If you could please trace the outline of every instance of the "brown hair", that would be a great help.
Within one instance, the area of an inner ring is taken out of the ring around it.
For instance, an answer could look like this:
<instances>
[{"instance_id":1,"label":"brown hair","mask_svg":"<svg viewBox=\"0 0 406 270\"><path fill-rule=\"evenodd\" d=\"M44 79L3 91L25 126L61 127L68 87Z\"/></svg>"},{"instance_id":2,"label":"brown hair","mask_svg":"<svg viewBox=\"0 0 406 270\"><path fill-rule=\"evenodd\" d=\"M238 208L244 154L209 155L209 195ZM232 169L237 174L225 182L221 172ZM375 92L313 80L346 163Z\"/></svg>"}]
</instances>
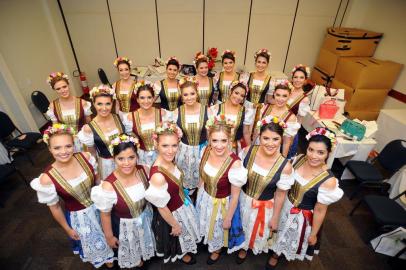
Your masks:
<instances>
[{"instance_id":1,"label":"brown hair","mask_svg":"<svg viewBox=\"0 0 406 270\"><path fill-rule=\"evenodd\" d=\"M257 61L258 57L264 57L267 61L269 64L270 58L270 57L268 53L264 52L261 52L255 55L255 61Z\"/></svg>"},{"instance_id":2,"label":"brown hair","mask_svg":"<svg viewBox=\"0 0 406 270\"><path fill-rule=\"evenodd\" d=\"M233 61L234 62L235 62L235 58L234 54L231 53L231 52L227 52L223 54L222 57L222 62L223 64L225 59L229 59Z\"/></svg>"},{"instance_id":3,"label":"brown hair","mask_svg":"<svg viewBox=\"0 0 406 270\"><path fill-rule=\"evenodd\" d=\"M131 69L131 67L129 62L125 60L121 60L117 62L117 69L119 69L119 65L124 64L126 64L128 67L130 71Z\"/></svg>"},{"instance_id":4,"label":"brown hair","mask_svg":"<svg viewBox=\"0 0 406 270\"><path fill-rule=\"evenodd\" d=\"M279 89L283 90L287 90L290 94L291 90L292 89L288 88L290 87L284 84L278 84L277 86L276 84L275 91Z\"/></svg>"},{"instance_id":5,"label":"brown hair","mask_svg":"<svg viewBox=\"0 0 406 270\"><path fill-rule=\"evenodd\" d=\"M206 57L202 57L202 58L197 59L195 65L197 69L201 63L207 63L208 65L208 61Z\"/></svg>"},{"instance_id":6,"label":"brown hair","mask_svg":"<svg viewBox=\"0 0 406 270\"><path fill-rule=\"evenodd\" d=\"M136 94L136 96L137 100L139 97L139 93L143 91L148 91L154 98L155 94L152 86L148 84L147 84L140 86L137 91Z\"/></svg>"},{"instance_id":7,"label":"brown hair","mask_svg":"<svg viewBox=\"0 0 406 270\"><path fill-rule=\"evenodd\" d=\"M211 126L207 129L208 133L208 136L211 137L211 135L215 132L224 132L227 136L230 140L231 139L231 135L232 127L230 125L224 124L216 124Z\"/></svg>"},{"instance_id":8,"label":"brown hair","mask_svg":"<svg viewBox=\"0 0 406 270\"><path fill-rule=\"evenodd\" d=\"M197 95L197 100L195 101L199 102L200 101L199 92L198 94L197 84L193 82L189 81L185 81L184 83L180 84L180 90L182 94L184 88L185 89L187 87L192 87L195 91Z\"/></svg>"},{"instance_id":9,"label":"brown hair","mask_svg":"<svg viewBox=\"0 0 406 270\"><path fill-rule=\"evenodd\" d=\"M55 78L54 76L50 82L50 84L53 90L54 89L55 91L55 88L54 87L57 82L61 81L65 81L68 86L69 84L69 83L68 79L62 77L56 76Z\"/></svg>"}]
</instances>

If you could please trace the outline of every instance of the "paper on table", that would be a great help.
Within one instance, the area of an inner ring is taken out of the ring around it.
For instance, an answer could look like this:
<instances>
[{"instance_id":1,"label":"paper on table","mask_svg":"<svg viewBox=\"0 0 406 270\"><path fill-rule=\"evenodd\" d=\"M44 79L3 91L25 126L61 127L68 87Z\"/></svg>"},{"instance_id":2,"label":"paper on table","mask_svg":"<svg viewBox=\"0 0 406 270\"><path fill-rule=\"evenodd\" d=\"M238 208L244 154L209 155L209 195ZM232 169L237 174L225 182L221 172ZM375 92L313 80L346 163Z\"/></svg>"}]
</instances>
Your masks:
<instances>
[{"instance_id":1,"label":"paper on table","mask_svg":"<svg viewBox=\"0 0 406 270\"><path fill-rule=\"evenodd\" d=\"M378 126L376 121L368 121L364 120L362 121L358 119L354 119L354 121L360 123L366 127L366 131L364 136L365 138L369 138L373 136L378 130Z\"/></svg>"}]
</instances>

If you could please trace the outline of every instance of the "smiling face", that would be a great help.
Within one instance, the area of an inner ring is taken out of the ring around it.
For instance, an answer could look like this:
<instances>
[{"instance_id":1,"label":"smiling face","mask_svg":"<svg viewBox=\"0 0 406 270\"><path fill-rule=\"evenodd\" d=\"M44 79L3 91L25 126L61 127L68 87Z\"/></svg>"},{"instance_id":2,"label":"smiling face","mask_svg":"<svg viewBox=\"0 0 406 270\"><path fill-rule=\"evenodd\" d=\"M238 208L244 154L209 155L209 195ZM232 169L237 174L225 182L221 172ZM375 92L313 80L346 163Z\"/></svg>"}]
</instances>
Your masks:
<instances>
[{"instance_id":1,"label":"smiling face","mask_svg":"<svg viewBox=\"0 0 406 270\"><path fill-rule=\"evenodd\" d=\"M130 76L130 68L128 64L126 63L122 63L120 64L119 64L117 68L119 72L120 78L124 80L127 80Z\"/></svg>"},{"instance_id":2,"label":"smiling face","mask_svg":"<svg viewBox=\"0 0 406 270\"><path fill-rule=\"evenodd\" d=\"M69 134L55 134L50 137L49 142L49 150L52 155L56 161L63 163L69 162L72 157L74 152L74 148L73 137Z\"/></svg>"},{"instance_id":3,"label":"smiling face","mask_svg":"<svg viewBox=\"0 0 406 270\"><path fill-rule=\"evenodd\" d=\"M260 142L260 147L267 156L272 156L280 151L280 147L282 143L282 137L277 133L268 129L266 129L266 130L262 132L259 138Z\"/></svg>"},{"instance_id":4,"label":"smiling face","mask_svg":"<svg viewBox=\"0 0 406 270\"><path fill-rule=\"evenodd\" d=\"M168 133L170 134L163 134L159 135L156 143L156 147L160 157L165 161L169 163L173 161L176 155L178 148L179 142L178 138L176 134Z\"/></svg>"},{"instance_id":5,"label":"smiling face","mask_svg":"<svg viewBox=\"0 0 406 270\"><path fill-rule=\"evenodd\" d=\"M146 110L147 110L152 107L152 106L154 102L154 98L152 94L149 90L145 89L140 91L139 90L138 95L137 102L139 103L140 107Z\"/></svg>"},{"instance_id":6,"label":"smiling face","mask_svg":"<svg viewBox=\"0 0 406 270\"><path fill-rule=\"evenodd\" d=\"M298 70L293 74L292 78L292 82L293 86L297 89L301 89L303 86L306 80L306 79L305 75L303 71Z\"/></svg>"},{"instance_id":7,"label":"smiling face","mask_svg":"<svg viewBox=\"0 0 406 270\"><path fill-rule=\"evenodd\" d=\"M277 89L274 91L274 95L275 105L279 107L285 107L290 95L290 91L285 89Z\"/></svg>"},{"instance_id":8,"label":"smiling face","mask_svg":"<svg viewBox=\"0 0 406 270\"><path fill-rule=\"evenodd\" d=\"M256 58L255 65L257 72L264 72L268 66L268 61L265 57L261 56L259 56Z\"/></svg>"},{"instance_id":9,"label":"smiling face","mask_svg":"<svg viewBox=\"0 0 406 270\"><path fill-rule=\"evenodd\" d=\"M114 158L116 164L116 168L121 174L125 175L129 175L133 173L135 169L135 167L137 163L137 155L133 148L129 147L117 154Z\"/></svg>"},{"instance_id":10,"label":"smiling face","mask_svg":"<svg viewBox=\"0 0 406 270\"><path fill-rule=\"evenodd\" d=\"M244 88L237 86L239 87L234 88L230 94L229 100L231 101L233 105L235 105L242 104L245 98L246 92Z\"/></svg>"},{"instance_id":11,"label":"smiling face","mask_svg":"<svg viewBox=\"0 0 406 270\"><path fill-rule=\"evenodd\" d=\"M306 155L307 155L308 164L313 167L317 167L323 165L328 157L329 152L328 151L326 144L322 142L310 142L308 146Z\"/></svg>"},{"instance_id":12,"label":"smiling face","mask_svg":"<svg viewBox=\"0 0 406 270\"><path fill-rule=\"evenodd\" d=\"M230 142L229 136L222 130L218 130L220 131L215 131L211 133L210 134L209 143L212 149L213 153L217 156L223 156L226 154L228 154Z\"/></svg>"},{"instance_id":13,"label":"smiling face","mask_svg":"<svg viewBox=\"0 0 406 270\"><path fill-rule=\"evenodd\" d=\"M203 62L199 63L199 64L197 68L197 72L200 76L204 77L207 76L208 72L208 63L206 62Z\"/></svg>"},{"instance_id":14,"label":"smiling face","mask_svg":"<svg viewBox=\"0 0 406 270\"><path fill-rule=\"evenodd\" d=\"M190 106L194 105L197 101L198 94L195 88L191 86L186 86L181 89L181 94L182 100L184 104Z\"/></svg>"},{"instance_id":15,"label":"smiling face","mask_svg":"<svg viewBox=\"0 0 406 270\"><path fill-rule=\"evenodd\" d=\"M113 102L112 97L106 96L97 96L94 100L94 106L98 115L103 117L107 117L111 112L113 104Z\"/></svg>"},{"instance_id":16,"label":"smiling face","mask_svg":"<svg viewBox=\"0 0 406 270\"><path fill-rule=\"evenodd\" d=\"M166 69L166 73L168 78L172 80L175 79L178 74L179 69L178 68L176 65L168 65Z\"/></svg>"},{"instance_id":17,"label":"smiling face","mask_svg":"<svg viewBox=\"0 0 406 270\"><path fill-rule=\"evenodd\" d=\"M70 93L69 84L64 80L60 80L54 84L54 90L56 91L60 98L65 98L65 99L70 97Z\"/></svg>"},{"instance_id":18,"label":"smiling face","mask_svg":"<svg viewBox=\"0 0 406 270\"><path fill-rule=\"evenodd\" d=\"M234 71L234 67L235 63L233 60L226 58L224 59L222 64L223 64L224 71L228 72L229 73L233 72Z\"/></svg>"}]
</instances>

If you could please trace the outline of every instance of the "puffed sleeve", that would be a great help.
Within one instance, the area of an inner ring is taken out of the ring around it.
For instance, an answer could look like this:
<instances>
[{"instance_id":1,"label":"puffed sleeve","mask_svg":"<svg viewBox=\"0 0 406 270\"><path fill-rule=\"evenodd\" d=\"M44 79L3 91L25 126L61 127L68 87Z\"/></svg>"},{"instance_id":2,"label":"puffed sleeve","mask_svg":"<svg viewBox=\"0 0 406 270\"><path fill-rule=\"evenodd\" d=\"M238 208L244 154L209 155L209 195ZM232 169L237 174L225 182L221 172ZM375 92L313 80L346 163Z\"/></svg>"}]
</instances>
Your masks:
<instances>
[{"instance_id":1,"label":"puffed sleeve","mask_svg":"<svg viewBox=\"0 0 406 270\"><path fill-rule=\"evenodd\" d=\"M128 117L123 117L122 121L122 125L123 124L125 129L125 133L130 134L132 132L133 126L133 121L128 120Z\"/></svg>"},{"instance_id":2,"label":"puffed sleeve","mask_svg":"<svg viewBox=\"0 0 406 270\"><path fill-rule=\"evenodd\" d=\"M117 196L115 192L116 191L109 191L102 188L101 185L95 186L91 189L91 199L94 203L97 209L98 209L102 212L110 212L113 207L113 205L117 203Z\"/></svg>"},{"instance_id":3,"label":"puffed sleeve","mask_svg":"<svg viewBox=\"0 0 406 270\"><path fill-rule=\"evenodd\" d=\"M310 111L310 104L307 102L303 102L303 101L299 104L298 115L303 117L307 115Z\"/></svg>"},{"instance_id":4,"label":"puffed sleeve","mask_svg":"<svg viewBox=\"0 0 406 270\"><path fill-rule=\"evenodd\" d=\"M162 115L162 121L166 121L175 122L176 124L178 113L177 109L173 110L175 111L168 111L170 110L161 109L165 111L164 112Z\"/></svg>"},{"instance_id":5,"label":"puffed sleeve","mask_svg":"<svg viewBox=\"0 0 406 270\"><path fill-rule=\"evenodd\" d=\"M156 207L161 208L166 206L170 199L170 196L168 192L167 193L168 186L167 182L166 184L160 187L157 187L152 184L151 183L145 193L145 198Z\"/></svg>"},{"instance_id":6,"label":"puffed sleeve","mask_svg":"<svg viewBox=\"0 0 406 270\"><path fill-rule=\"evenodd\" d=\"M90 116L92 114L91 107L91 103L87 101L85 101L85 105L83 107L84 111L84 115L86 116Z\"/></svg>"},{"instance_id":7,"label":"puffed sleeve","mask_svg":"<svg viewBox=\"0 0 406 270\"><path fill-rule=\"evenodd\" d=\"M57 122L58 121L55 115L53 110L49 107L47 111L46 110L46 114L53 123Z\"/></svg>"},{"instance_id":8,"label":"puffed sleeve","mask_svg":"<svg viewBox=\"0 0 406 270\"><path fill-rule=\"evenodd\" d=\"M284 131L284 136L293 137L296 135L301 126L300 123L296 122L287 122L286 125L287 126L285 130Z\"/></svg>"},{"instance_id":9,"label":"puffed sleeve","mask_svg":"<svg viewBox=\"0 0 406 270\"><path fill-rule=\"evenodd\" d=\"M254 121L255 114L255 110L251 107L245 107L245 115L243 120L243 124L246 125L252 125Z\"/></svg>"},{"instance_id":10,"label":"puffed sleeve","mask_svg":"<svg viewBox=\"0 0 406 270\"><path fill-rule=\"evenodd\" d=\"M342 189L339 187L338 182L336 179L336 185L334 189L327 189L320 187L319 187L318 191L317 200L318 202L327 205L329 205L341 199L343 195L344 194Z\"/></svg>"},{"instance_id":11,"label":"puffed sleeve","mask_svg":"<svg viewBox=\"0 0 406 270\"><path fill-rule=\"evenodd\" d=\"M93 156L88 152L88 153L90 157L88 160L88 161L92 166L94 170L94 173L97 174L98 164L96 158Z\"/></svg>"},{"instance_id":12,"label":"puffed sleeve","mask_svg":"<svg viewBox=\"0 0 406 270\"><path fill-rule=\"evenodd\" d=\"M269 95L273 95L275 89L275 85L274 81L271 80L269 83L269 85L268 90L266 94Z\"/></svg>"},{"instance_id":13,"label":"puffed sleeve","mask_svg":"<svg viewBox=\"0 0 406 270\"><path fill-rule=\"evenodd\" d=\"M89 147L93 147L94 145L94 140L93 133L89 133L85 132L83 128L78 132L77 136L82 144L83 144Z\"/></svg>"},{"instance_id":14,"label":"puffed sleeve","mask_svg":"<svg viewBox=\"0 0 406 270\"><path fill-rule=\"evenodd\" d=\"M229 182L233 185L238 187L242 187L247 181L247 178L248 170L242 166L241 167L235 168L230 168L228 175Z\"/></svg>"},{"instance_id":15,"label":"puffed sleeve","mask_svg":"<svg viewBox=\"0 0 406 270\"><path fill-rule=\"evenodd\" d=\"M293 185L295 180L294 181L293 173L291 174L281 174L280 180L277 183L277 188L278 188L285 191L290 189L292 185Z\"/></svg>"},{"instance_id":16,"label":"puffed sleeve","mask_svg":"<svg viewBox=\"0 0 406 270\"><path fill-rule=\"evenodd\" d=\"M37 195L39 203L47 204L49 206L55 205L59 200L55 187L53 184L47 185L43 185L40 183L40 179L41 175L39 177L32 180L30 184L31 188L34 189L37 193Z\"/></svg>"}]
</instances>

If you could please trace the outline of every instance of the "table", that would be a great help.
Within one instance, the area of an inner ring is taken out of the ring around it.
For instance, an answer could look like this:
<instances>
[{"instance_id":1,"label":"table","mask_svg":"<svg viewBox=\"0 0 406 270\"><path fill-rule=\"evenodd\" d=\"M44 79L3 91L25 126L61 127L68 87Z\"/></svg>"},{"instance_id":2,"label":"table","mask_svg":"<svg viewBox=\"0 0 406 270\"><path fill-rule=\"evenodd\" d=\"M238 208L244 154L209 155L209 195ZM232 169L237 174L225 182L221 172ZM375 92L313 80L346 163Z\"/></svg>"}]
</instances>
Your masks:
<instances>
[{"instance_id":1,"label":"table","mask_svg":"<svg viewBox=\"0 0 406 270\"><path fill-rule=\"evenodd\" d=\"M327 161L328 168L332 168L331 167L335 158L339 158L341 163L344 165L350 160L356 160L363 161L367 160L369 153L373 150L376 145L376 140L369 138L365 138L360 141L349 140L341 134L332 122L333 120L341 124L346 118L345 116L339 114L333 119L320 119L317 111L312 111L303 118L302 126L309 132L318 127L327 127L333 131L337 133L337 145L333 149ZM346 180L355 178L348 169L345 169L341 177L342 181L344 179Z\"/></svg>"},{"instance_id":2,"label":"table","mask_svg":"<svg viewBox=\"0 0 406 270\"><path fill-rule=\"evenodd\" d=\"M383 149L386 144L393 140L397 139L401 139L406 140L406 109L381 109L377 122L379 127L379 129L376 135L377 145L375 150L379 152Z\"/></svg>"},{"instance_id":3,"label":"table","mask_svg":"<svg viewBox=\"0 0 406 270\"><path fill-rule=\"evenodd\" d=\"M389 196L390 198L394 198L405 190L406 190L406 165L405 165L396 173L388 180L388 182L391 186L389 190ZM405 196L401 196L397 201L406 211L406 194Z\"/></svg>"}]
</instances>

